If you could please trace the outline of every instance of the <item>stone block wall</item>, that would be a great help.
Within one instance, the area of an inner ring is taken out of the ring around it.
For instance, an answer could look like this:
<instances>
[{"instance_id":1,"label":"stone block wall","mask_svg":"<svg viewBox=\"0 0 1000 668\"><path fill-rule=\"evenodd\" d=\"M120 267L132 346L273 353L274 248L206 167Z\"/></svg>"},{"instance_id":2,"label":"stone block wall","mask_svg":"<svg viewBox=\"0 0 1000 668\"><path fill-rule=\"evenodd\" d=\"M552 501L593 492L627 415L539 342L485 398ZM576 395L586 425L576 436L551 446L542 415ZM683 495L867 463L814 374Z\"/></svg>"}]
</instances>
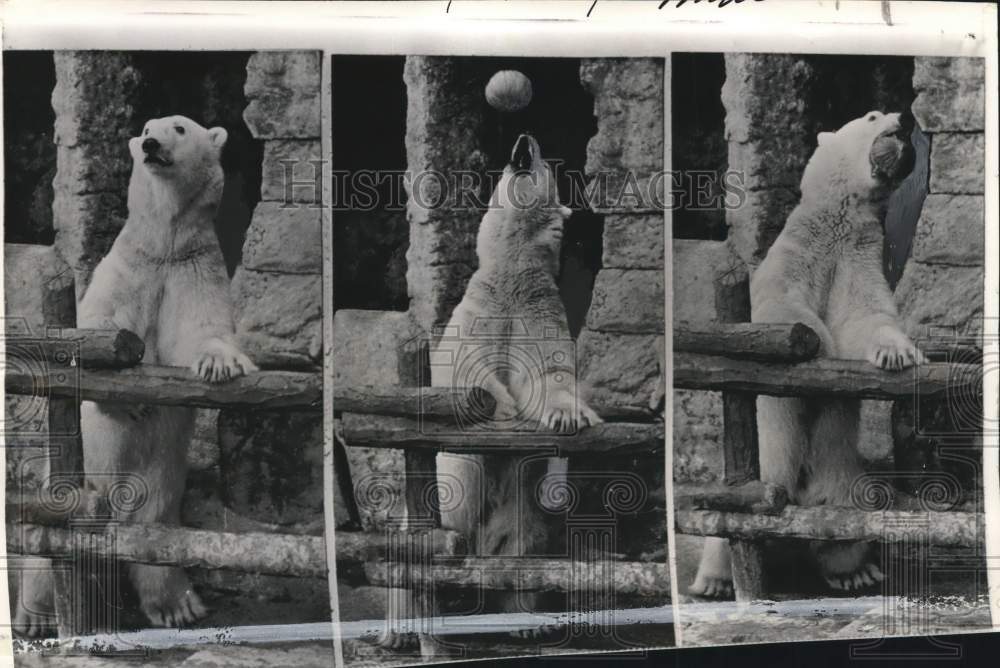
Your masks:
<instances>
[{"instance_id":1,"label":"stone block wall","mask_svg":"<svg viewBox=\"0 0 1000 668\"><path fill-rule=\"evenodd\" d=\"M664 214L663 210L664 98L664 59L604 58L581 60L580 81L593 96L598 129L587 145L586 171L590 181L587 194L593 211L604 215L602 268L596 276L590 310L577 342L580 377L590 386L596 404L644 405L655 390L660 373L657 351L663 344L664 320ZM619 198L621 192L636 194Z\"/></svg>"},{"instance_id":2,"label":"stone block wall","mask_svg":"<svg viewBox=\"0 0 1000 668\"><path fill-rule=\"evenodd\" d=\"M910 256L896 290L896 297L908 334L919 340L948 329L964 337L981 335L983 313L985 213L984 209L985 159L985 83L984 60L972 58L916 57L912 84L917 95L912 107L913 114L930 142L930 163L927 195L917 225Z\"/></svg>"},{"instance_id":3,"label":"stone block wall","mask_svg":"<svg viewBox=\"0 0 1000 668\"><path fill-rule=\"evenodd\" d=\"M254 137L265 142L260 201L254 211L243 249L243 264L234 274L232 290L237 316L237 333L243 347L260 364L284 368L320 365L322 345L322 249L321 236L322 182L320 126L321 53L314 51L268 51L255 53L249 60L244 92L249 102L243 117Z\"/></svg>"}]
</instances>

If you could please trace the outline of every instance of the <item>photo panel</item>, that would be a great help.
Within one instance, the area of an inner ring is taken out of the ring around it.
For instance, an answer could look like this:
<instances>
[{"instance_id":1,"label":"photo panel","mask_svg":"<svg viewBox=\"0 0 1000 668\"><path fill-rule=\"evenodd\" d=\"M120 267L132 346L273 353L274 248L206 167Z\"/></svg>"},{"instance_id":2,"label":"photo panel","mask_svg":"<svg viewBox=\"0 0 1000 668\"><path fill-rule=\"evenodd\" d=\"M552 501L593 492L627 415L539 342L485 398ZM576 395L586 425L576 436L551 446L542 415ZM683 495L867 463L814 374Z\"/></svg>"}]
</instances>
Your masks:
<instances>
[{"instance_id":1,"label":"photo panel","mask_svg":"<svg viewBox=\"0 0 1000 668\"><path fill-rule=\"evenodd\" d=\"M984 470L984 425L984 350L993 346L984 314L985 257L985 64L982 58L760 53L675 53L672 58L672 169L710 184L710 197L679 202L673 212L673 469L679 636L684 646L868 638L852 647L852 657L879 657L891 651L884 637L981 631L991 629L985 533ZM960 646L931 639L917 651L923 658L956 656Z\"/></svg>"},{"instance_id":2,"label":"photo panel","mask_svg":"<svg viewBox=\"0 0 1000 668\"><path fill-rule=\"evenodd\" d=\"M333 277L333 378L336 572L341 646L345 665L636 650L674 645L667 539L667 471L664 426L664 218L665 59L617 58L333 55L331 60Z\"/></svg>"},{"instance_id":3,"label":"photo panel","mask_svg":"<svg viewBox=\"0 0 1000 668\"><path fill-rule=\"evenodd\" d=\"M157 656L167 666L197 652L222 652L234 662L249 666L269 653L260 643L283 648L308 665L333 664L331 612L325 553L322 322L321 184L311 171L321 158L321 51L5 51L3 55L4 117L5 413L8 577L13 631L19 661L74 637L71 652Z\"/></svg>"}]
</instances>

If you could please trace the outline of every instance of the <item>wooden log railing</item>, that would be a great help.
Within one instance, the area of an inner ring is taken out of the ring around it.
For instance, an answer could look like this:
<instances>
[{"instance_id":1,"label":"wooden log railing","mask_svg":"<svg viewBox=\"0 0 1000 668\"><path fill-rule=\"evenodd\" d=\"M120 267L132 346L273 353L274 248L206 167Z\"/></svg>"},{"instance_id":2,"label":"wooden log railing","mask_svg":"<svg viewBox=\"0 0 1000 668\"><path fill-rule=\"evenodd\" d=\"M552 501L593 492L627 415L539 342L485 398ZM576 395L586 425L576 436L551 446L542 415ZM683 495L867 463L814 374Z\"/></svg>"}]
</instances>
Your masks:
<instances>
[{"instance_id":1,"label":"wooden log railing","mask_svg":"<svg viewBox=\"0 0 1000 668\"><path fill-rule=\"evenodd\" d=\"M961 397L965 400L982 394L982 367L975 364L924 363L903 371L884 371L865 361L816 358L820 343L813 332L801 324L781 325L742 323L711 323L694 327L680 322L674 332L673 386L678 389L723 391L725 482L732 487L675 497L674 528L679 533L728 537L732 551L734 590L738 601L750 601L764 597L760 544L765 539L777 537L829 540L876 540L891 542L913 539L904 532L886 527L919 527L922 536L932 545L956 547L982 546L985 517L982 513L954 511L942 512L902 510L867 511L854 508L789 506L786 491L759 482L756 417L753 405L756 395L813 397L834 396L889 400L922 397ZM926 350L929 359L939 360L943 357ZM975 359L967 354L960 359Z\"/></svg>"},{"instance_id":2,"label":"wooden log railing","mask_svg":"<svg viewBox=\"0 0 1000 668\"><path fill-rule=\"evenodd\" d=\"M758 394L781 396L849 396L883 399L981 392L981 376L976 365L932 363L901 372L882 371L865 362L807 358L817 350L811 331L800 325L715 324L697 330L680 323L674 334L674 388L721 391L733 401L725 402L727 479L731 483L754 483L756 450L752 396ZM78 400L257 409L323 410L322 379L318 373L263 371L220 385L205 384L184 369L134 365L142 358L142 349L128 333L64 329L61 336L39 342L44 358L58 365L39 376L16 366L5 371L8 392L49 397L52 434L64 434L51 470L79 475ZM335 426L349 445L397 448L405 451L408 477L434 474L434 450L493 451L500 444L509 455L548 449L562 454L641 451L665 446L663 427L642 396L633 405L596 408L608 422L570 435L556 435L527 426L507 431L492 430L490 424L463 424L462 416L488 413L493 399L479 390L436 388L356 387L334 389ZM887 521L921 519L934 545L971 546L981 541L982 515L961 512L863 511L847 508L803 508L788 505L783 490L757 483L743 489L710 490L678 500L674 523L679 532L728 537L748 550L734 552L739 599L760 593L757 543L768 536L840 540L886 539L881 529ZM437 529L436 515L420 485L410 484L404 492L411 517L425 520L403 541L376 535L338 535L338 558L361 563L369 580L450 583L455 585L555 589L581 586L579 578L543 574L557 563L530 559L511 561L506 570L470 557L454 560L462 552L457 536ZM98 530L115 534L111 549L91 540L87 549L115 559L321 577L326 570L322 537L272 534L237 534L170 527L119 524ZM30 498L8 498L8 513L25 521L8 531L12 551L60 557L75 555L70 529L31 523L63 524L73 516L34 507ZM669 592L665 564L615 562L616 586ZM423 555L433 557L418 570L376 557L391 547L397 554L399 544L420 545ZM58 615L72 614L69 601L57 598ZM75 630L60 623L60 635ZM67 346L79 352L66 359ZM491 573L483 585L482 568Z\"/></svg>"}]
</instances>

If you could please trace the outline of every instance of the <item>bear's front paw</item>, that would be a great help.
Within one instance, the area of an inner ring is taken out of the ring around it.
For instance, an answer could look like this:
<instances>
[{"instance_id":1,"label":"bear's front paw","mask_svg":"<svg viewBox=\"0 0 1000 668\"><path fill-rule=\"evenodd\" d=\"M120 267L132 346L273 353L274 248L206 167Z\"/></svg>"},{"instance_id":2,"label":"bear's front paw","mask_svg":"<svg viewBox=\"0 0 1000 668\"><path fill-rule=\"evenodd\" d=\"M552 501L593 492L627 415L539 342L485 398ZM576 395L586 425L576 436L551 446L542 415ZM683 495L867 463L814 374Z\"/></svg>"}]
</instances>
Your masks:
<instances>
[{"instance_id":1,"label":"bear's front paw","mask_svg":"<svg viewBox=\"0 0 1000 668\"><path fill-rule=\"evenodd\" d=\"M908 337L894 326L884 325L877 329L867 357L868 361L880 368L888 370L901 370L919 363L925 363L927 359Z\"/></svg>"},{"instance_id":2,"label":"bear's front paw","mask_svg":"<svg viewBox=\"0 0 1000 668\"><path fill-rule=\"evenodd\" d=\"M554 392L546 401L541 420L542 425L551 430L562 433L572 433L581 428L599 424L604 421L584 402L568 391L559 390Z\"/></svg>"},{"instance_id":3,"label":"bear's front paw","mask_svg":"<svg viewBox=\"0 0 1000 668\"><path fill-rule=\"evenodd\" d=\"M215 339L209 342L191 368L194 373L205 381L215 383L224 382L257 370L257 368L250 359L237 348L227 342Z\"/></svg>"}]
</instances>

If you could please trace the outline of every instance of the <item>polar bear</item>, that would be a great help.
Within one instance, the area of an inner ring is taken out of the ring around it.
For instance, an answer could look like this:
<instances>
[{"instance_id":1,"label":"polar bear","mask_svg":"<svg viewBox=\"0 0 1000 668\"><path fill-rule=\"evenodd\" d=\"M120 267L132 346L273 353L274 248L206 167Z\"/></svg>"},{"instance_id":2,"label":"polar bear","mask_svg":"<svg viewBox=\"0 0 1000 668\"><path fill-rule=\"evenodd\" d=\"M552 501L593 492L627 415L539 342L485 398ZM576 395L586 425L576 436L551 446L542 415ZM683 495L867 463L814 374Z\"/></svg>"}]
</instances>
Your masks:
<instances>
[{"instance_id":1,"label":"polar bear","mask_svg":"<svg viewBox=\"0 0 1000 668\"><path fill-rule=\"evenodd\" d=\"M559 204L555 178L543 158L536 138L524 133L518 139L480 225L477 238L478 267L470 279L462 299L431 350L431 385L438 387L483 387L498 401L489 421L485 428L504 431L521 427L536 428L568 434L603 421L584 399L582 386L577 383L574 348L557 284L563 227L572 210ZM441 453L436 458L439 485L454 494L441 508L441 527L461 532L474 554L516 556L545 554L551 530L546 511L557 508L566 483L567 459L544 454L523 456ZM534 594L502 593L485 604L508 612L536 608ZM379 642L396 648L407 640L393 630L391 625Z\"/></svg>"},{"instance_id":2,"label":"polar bear","mask_svg":"<svg viewBox=\"0 0 1000 668\"><path fill-rule=\"evenodd\" d=\"M222 193L224 177L219 158L228 133L220 127L208 129L181 115L147 121L140 136L129 140L133 166L128 192L128 219L107 255L100 261L76 310L79 328L127 329L139 335L145 343L145 363L187 367L202 380L219 383L257 369L236 344L227 272L213 226ZM130 509L119 512L116 519L132 522L178 524L186 474L186 454L193 431L195 408L85 402L81 406L81 427L86 481L97 488L109 488L114 482L136 485L139 497ZM132 563L126 568L147 619L156 626L177 626L195 621L207 612L181 568ZM51 573L42 571L27 579L15 619L16 630L28 636L41 634L45 614L52 609Z\"/></svg>"},{"instance_id":3,"label":"polar bear","mask_svg":"<svg viewBox=\"0 0 1000 668\"><path fill-rule=\"evenodd\" d=\"M817 147L806 167L801 182L801 200L751 279L752 322L807 324L821 337L821 356L866 361L882 369L899 370L926 360L901 329L895 301L882 271L883 223L888 196L912 170L915 158L910 139L914 119L908 114L883 114L875 110L833 132L820 132ZM795 504L851 506L851 486L864 472L857 447L860 400L826 397L807 399L760 396L757 400L761 479L785 486ZM852 590L875 584L885 577L869 557L869 543L814 541L810 546L826 584L837 590ZM712 596L728 595L732 588L730 556L725 539L707 538L691 593Z\"/></svg>"}]
</instances>

